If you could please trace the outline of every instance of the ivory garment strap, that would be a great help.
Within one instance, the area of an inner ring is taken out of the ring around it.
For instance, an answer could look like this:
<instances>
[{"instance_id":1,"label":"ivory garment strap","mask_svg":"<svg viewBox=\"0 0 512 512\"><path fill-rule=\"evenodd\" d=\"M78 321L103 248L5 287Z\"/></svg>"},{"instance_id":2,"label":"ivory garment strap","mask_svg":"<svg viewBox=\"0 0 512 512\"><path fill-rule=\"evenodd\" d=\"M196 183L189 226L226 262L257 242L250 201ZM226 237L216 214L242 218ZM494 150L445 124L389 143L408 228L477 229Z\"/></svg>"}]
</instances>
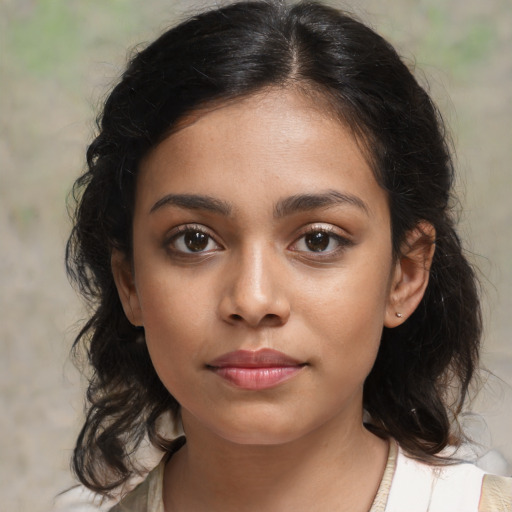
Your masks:
<instances>
[{"instance_id":1,"label":"ivory garment strap","mask_svg":"<svg viewBox=\"0 0 512 512\"><path fill-rule=\"evenodd\" d=\"M464 463L441 467L429 465L407 457L399 448L396 467L386 508L386 512L478 512L483 477L484 471L469 463Z\"/></svg>"}]
</instances>

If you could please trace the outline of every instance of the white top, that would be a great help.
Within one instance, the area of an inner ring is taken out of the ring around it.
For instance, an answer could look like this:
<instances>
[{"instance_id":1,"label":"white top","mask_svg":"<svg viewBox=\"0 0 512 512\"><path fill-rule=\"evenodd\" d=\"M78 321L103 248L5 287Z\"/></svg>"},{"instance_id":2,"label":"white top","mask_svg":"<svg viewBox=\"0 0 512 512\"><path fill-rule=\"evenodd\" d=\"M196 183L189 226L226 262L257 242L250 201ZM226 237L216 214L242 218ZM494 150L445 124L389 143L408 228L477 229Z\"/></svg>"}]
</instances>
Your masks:
<instances>
[{"instance_id":1,"label":"white top","mask_svg":"<svg viewBox=\"0 0 512 512\"><path fill-rule=\"evenodd\" d=\"M470 463L462 463L440 466L434 466L414 459L406 455L396 443L391 440L387 466L380 487L370 512L512 512L512 478L499 477L487 474L481 469ZM169 457L165 456L157 466L145 476L140 476L129 482L125 488L127 491L118 493L122 498L107 500L80 485L58 496L53 512L164 512L162 495L164 467Z\"/></svg>"},{"instance_id":2,"label":"white top","mask_svg":"<svg viewBox=\"0 0 512 512\"><path fill-rule=\"evenodd\" d=\"M407 456L399 449L394 475L385 510L387 512L479 512L479 505L482 487L482 483L485 472L471 463L463 463L444 466L433 466L413 459Z\"/></svg>"}]
</instances>

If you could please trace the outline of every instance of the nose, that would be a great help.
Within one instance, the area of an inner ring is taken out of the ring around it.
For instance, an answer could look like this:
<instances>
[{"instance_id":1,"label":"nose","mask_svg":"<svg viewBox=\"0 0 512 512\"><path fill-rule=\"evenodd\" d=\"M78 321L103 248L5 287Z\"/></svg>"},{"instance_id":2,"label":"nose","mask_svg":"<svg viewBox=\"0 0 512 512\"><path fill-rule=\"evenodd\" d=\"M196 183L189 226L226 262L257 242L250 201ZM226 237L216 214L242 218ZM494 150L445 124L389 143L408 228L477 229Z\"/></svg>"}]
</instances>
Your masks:
<instances>
[{"instance_id":1,"label":"nose","mask_svg":"<svg viewBox=\"0 0 512 512\"><path fill-rule=\"evenodd\" d=\"M279 264L277 255L270 255L262 248L252 248L233 257L234 262L230 262L230 266L226 273L224 284L224 290L219 305L219 311L223 320L234 325L245 325L252 328L281 326L287 322L290 314L290 303L286 296L285 287L282 282L283 274Z\"/></svg>"}]
</instances>

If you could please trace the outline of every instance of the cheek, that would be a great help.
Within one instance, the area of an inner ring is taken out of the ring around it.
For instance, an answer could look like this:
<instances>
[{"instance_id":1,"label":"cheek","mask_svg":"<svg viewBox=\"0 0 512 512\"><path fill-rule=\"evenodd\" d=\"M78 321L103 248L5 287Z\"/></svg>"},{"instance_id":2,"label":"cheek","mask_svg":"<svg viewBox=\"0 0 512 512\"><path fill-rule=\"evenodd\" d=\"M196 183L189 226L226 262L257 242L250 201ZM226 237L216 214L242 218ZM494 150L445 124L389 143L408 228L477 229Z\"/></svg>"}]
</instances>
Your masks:
<instances>
[{"instance_id":1,"label":"cheek","mask_svg":"<svg viewBox=\"0 0 512 512\"><path fill-rule=\"evenodd\" d=\"M349 332L353 329L376 328L382 328L389 295L390 270L391 264L384 261L365 261L361 259L353 265L347 265L319 278L320 274L308 276L307 280L302 287L302 292L298 298L298 303L305 315L322 319L319 324Z\"/></svg>"},{"instance_id":2,"label":"cheek","mask_svg":"<svg viewBox=\"0 0 512 512\"><path fill-rule=\"evenodd\" d=\"M198 328L200 323L204 322L204 311L212 308L212 298L209 292L210 286L206 276L194 277L190 270L181 271L164 264L152 268L149 272L142 271L139 275L141 285L137 289L145 327L153 331L166 330L170 329L178 332Z\"/></svg>"},{"instance_id":3,"label":"cheek","mask_svg":"<svg viewBox=\"0 0 512 512\"><path fill-rule=\"evenodd\" d=\"M207 293L209 288L204 279L194 280L185 277L183 272L170 272L163 267L161 271L151 272L151 275L140 274L142 284L138 289L138 293L148 349L154 366L161 380L172 394L176 387L188 371L196 370L208 356L207 351L209 346L205 337L212 329L215 318L215 309L211 292Z\"/></svg>"},{"instance_id":4,"label":"cheek","mask_svg":"<svg viewBox=\"0 0 512 512\"><path fill-rule=\"evenodd\" d=\"M373 365L379 347L385 316L389 292L389 279L391 262L374 261L370 262L360 259L357 265L339 269L322 282L313 279L304 289L309 291L302 296L300 305L306 324L306 330L315 335L321 342L323 348L319 364L325 365L333 370L328 374L336 375L334 368L342 366L345 372L366 376Z\"/></svg>"}]
</instances>

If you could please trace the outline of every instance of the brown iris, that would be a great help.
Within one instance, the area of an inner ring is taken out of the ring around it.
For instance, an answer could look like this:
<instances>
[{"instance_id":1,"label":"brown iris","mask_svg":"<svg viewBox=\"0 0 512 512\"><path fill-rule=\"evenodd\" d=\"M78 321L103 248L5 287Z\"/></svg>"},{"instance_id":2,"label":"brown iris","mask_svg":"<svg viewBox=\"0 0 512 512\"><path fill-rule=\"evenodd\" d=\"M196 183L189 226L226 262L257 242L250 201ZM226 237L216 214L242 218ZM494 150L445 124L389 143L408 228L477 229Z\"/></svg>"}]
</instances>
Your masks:
<instances>
[{"instance_id":1,"label":"brown iris","mask_svg":"<svg viewBox=\"0 0 512 512\"><path fill-rule=\"evenodd\" d=\"M207 234L197 231L189 231L184 234L184 242L187 247L190 251L197 252L204 250L208 246L209 237Z\"/></svg>"},{"instance_id":2,"label":"brown iris","mask_svg":"<svg viewBox=\"0 0 512 512\"><path fill-rule=\"evenodd\" d=\"M317 252L324 251L328 247L330 239L330 235L326 233L322 232L315 232L309 234L305 236L305 242L308 248L312 251Z\"/></svg>"}]
</instances>

